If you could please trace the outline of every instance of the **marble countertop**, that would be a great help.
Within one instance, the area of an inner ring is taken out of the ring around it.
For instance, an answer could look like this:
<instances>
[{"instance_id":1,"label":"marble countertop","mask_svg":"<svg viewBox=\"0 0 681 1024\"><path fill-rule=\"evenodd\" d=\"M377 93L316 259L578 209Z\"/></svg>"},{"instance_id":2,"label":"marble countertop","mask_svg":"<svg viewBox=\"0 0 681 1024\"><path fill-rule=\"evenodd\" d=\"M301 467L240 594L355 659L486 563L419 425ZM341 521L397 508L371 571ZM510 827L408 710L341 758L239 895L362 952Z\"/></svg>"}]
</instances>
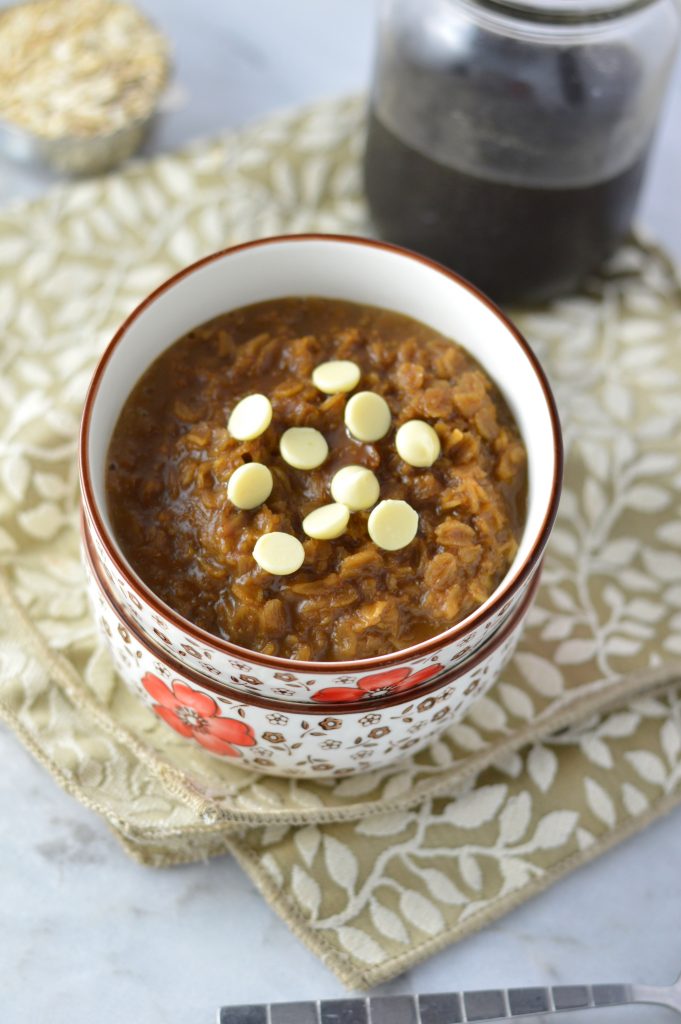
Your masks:
<instances>
[{"instance_id":1,"label":"marble countertop","mask_svg":"<svg viewBox=\"0 0 681 1024\"><path fill-rule=\"evenodd\" d=\"M154 870L130 862L104 824L61 792L6 730L0 731L0 1023L11 1024L45 1020L53 1024L201 1024L213 1021L219 1003L340 997L342 986L288 931L234 863L226 859L181 868ZM681 969L678 915L681 904L681 814L680 810L477 935L437 955L380 991L394 993L581 981L634 980L665 984ZM175 147L189 138L237 126L273 109L365 87L370 70L373 5L367 0L254 0L250 5L224 0L144 0L143 4L175 41L177 82L174 107L165 116L152 144L153 150ZM681 205L677 199L681 167L681 68L679 64L655 150L638 221L646 233L665 244L681 261ZM0 165L0 202L40 193L49 183L47 177ZM578 1024L594 1019L662 1024L674 1018L665 1010L632 1010L569 1017Z\"/></svg>"}]
</instances>

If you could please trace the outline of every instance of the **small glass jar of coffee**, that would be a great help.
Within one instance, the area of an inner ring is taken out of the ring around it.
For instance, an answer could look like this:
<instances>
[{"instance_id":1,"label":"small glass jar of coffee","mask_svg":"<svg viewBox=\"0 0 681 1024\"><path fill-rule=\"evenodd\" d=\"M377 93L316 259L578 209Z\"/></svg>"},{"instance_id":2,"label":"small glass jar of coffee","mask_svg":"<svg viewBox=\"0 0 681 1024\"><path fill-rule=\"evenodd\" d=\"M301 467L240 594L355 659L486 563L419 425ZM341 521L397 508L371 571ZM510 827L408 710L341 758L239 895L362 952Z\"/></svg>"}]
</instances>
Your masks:
<instances>
[{"instance_id":1,"label":"small glass jar of coffee","mask_svg":"<svg viewBox=\"0 0 681 1024\"><path fill-rule=\"evenodd\" d=\"M384 237L442 261L501 302L539 301L570 291L614 249L630 227L666 84L678 45L680 20L677 0L383 0L365 162L365 187L375 226Z\"/></svg>"}]
</instances>

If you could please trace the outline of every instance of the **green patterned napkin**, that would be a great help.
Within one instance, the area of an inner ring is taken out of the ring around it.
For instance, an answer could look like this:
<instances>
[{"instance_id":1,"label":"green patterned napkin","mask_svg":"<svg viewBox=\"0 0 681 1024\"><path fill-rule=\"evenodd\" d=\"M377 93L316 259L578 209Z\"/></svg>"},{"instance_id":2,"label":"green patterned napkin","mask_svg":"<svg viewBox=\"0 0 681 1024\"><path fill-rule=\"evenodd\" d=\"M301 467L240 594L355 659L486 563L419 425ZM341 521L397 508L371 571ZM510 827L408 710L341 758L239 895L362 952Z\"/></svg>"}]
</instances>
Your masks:
<instances>
[{"instance_id":1,"label":"green patterned napkin","mask_svg":"<svg viewBox=\"0 0 681 1024\"><path fill-rule=\"evenodd\" d=\"M536 604L517 655L497 686L431 748L395 767L338 781L269 779L210 758L169 731L119 683L88 614L77 537L76 435L82 399L96 358L117 325L144 294L183 264L218 248L253 237L292 231L367 232L359 179L363 110L358 100L341 100L277 117L232 137L131 167L122 174L62 188L37 201L0 214L0 714L62 786L109 821L129 853L146 863L164 865L231 851L292 929L350 986L366 986L385 979L495 917L664 812L681 799L680 685L681 675L681 407L681 290L674 269L657 250L632 241L575 297L513 315L544 361L561 406L567 449L566 485Z\"/></svg>"}]
</instances>

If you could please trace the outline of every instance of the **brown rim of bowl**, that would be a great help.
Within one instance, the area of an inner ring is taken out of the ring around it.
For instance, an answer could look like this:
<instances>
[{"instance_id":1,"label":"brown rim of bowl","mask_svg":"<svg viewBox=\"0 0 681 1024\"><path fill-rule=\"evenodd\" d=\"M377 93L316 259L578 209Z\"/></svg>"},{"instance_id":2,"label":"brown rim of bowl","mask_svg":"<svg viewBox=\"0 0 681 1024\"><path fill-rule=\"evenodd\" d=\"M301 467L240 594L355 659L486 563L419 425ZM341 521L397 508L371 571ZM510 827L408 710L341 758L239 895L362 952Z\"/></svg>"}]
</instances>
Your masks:
<instances>
[{"instance_id":1,"label":"brown rim of bowl","mask_svg":"<svg viewBox=\"0 0 681 1024\"><path fill-rule=\"evenodd\" d=\"M119 622L149 654L179 675L188 678L195 684L221 697L226 697L242 705L253 705L266 710L285 711L310 717L324 717L355 713L367 713L423 699L452 683L462 675L477 667L485 657L499 647L522 622L534 599L539 585L542 568L540 564L519 606L490 638L490 642L481 644L466 661L455 666L443 676L436 678L432 683L369 700L359 699L342 703L298 702L262 697L257 694L232 689L224 684L205 677L191 667L179 661L143 634L139 626L131 621L118 605L100 569L101 564L92 548L92 540L85 526L81 531L84 552L90 569L94 576L101 594Z\"/></svg>"},{"instance_id":2,"label":"brown rim of bowl","mask_svg":"<svg viewBox=\"0 0 681 1024\"><path fill-rule=\"evenodd\" d=\"M247 659L257 664L281 670L290 670L293 665L300 671L322 674L359 671L379 666L389 666L436 651L451 641L464 636L474 627L493 617L500 604L513 595L527 578L542 555L557 513L563 474L563 448L560 422L554 398L544 371L530 346L514 325L488 297L465 279L437 262L403 247L372 239L335 234L302 234L271 236L220 250L193 263L172 276L149 294L130 314L116 332L99 360L88 389L82 416L79 443L79 467L82 497L97 537L128 586L138 598L195 641L229 655ZM461 622L419 644L394 652L369 658L334 662L299 661L252 651L201 629L180 615L153 593L118 553L106 530L95 501L87 455L89 443L90 421L102 376L114 351L130 326L155 299L194 271L229 254L263 246L298 241L331 242L365 246L395 253L424 265L450 279L473 295L503 323L525 354L539 381L551 419L555 462L549 505L532 549L512 580L498 585L492 601L483 613L479 608Z\"/></svg>"}]
</instances>

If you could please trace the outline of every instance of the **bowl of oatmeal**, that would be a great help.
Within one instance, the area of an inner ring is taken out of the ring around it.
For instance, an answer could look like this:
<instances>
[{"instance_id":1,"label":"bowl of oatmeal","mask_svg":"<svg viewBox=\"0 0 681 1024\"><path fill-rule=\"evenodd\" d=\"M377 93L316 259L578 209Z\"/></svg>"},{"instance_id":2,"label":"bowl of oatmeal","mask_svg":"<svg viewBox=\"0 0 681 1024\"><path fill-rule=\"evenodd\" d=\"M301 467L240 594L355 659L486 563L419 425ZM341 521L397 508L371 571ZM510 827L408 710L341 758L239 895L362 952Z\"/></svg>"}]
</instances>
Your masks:
<instances>
[{"instance_id":1,"label":"bowl of oatmeal","mask_svg":"<svg viewBox=\"0 0 681 1024\"><path fill-rule=\"evenodd\" d=\"M381 242L333 236L290 236L254 242L215 254L185 269L149 296L120 328L96 369L84 410L80 450L81 484L86 525L122 610L153 643L206 677L249 692L312 701L321 689L355 700L362 679L418 673L425 683L463 662L485 643L522 602L539 564L557 510L562 466L560 427L552 393L534 353L506 317L475 288L438 264Z\"/></svg>"}]
</instances>

